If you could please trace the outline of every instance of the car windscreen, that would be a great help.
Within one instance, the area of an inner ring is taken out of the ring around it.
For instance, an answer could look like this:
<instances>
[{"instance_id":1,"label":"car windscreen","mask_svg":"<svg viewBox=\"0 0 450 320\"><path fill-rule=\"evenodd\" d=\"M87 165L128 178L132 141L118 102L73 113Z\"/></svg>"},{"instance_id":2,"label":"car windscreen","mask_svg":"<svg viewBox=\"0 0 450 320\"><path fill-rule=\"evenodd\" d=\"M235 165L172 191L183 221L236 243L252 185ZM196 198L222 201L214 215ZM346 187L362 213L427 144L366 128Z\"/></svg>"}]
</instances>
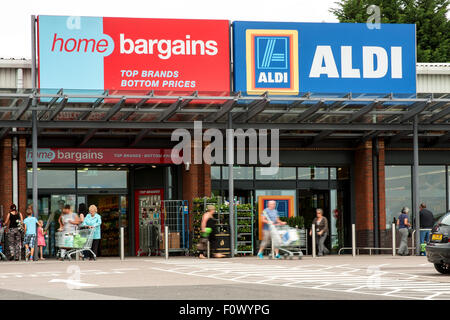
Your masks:
<instances>
[{"instance_id":1,"label":"car windscreen","mask_svg":"<svg viewBox=\"0 0 450 320\"><path fill-rule=\"evenodd\" d=\"M439 219L438 223L441 225L450 226L450 213L448 213L446 214Z\"/></svg>"}]
</instances>

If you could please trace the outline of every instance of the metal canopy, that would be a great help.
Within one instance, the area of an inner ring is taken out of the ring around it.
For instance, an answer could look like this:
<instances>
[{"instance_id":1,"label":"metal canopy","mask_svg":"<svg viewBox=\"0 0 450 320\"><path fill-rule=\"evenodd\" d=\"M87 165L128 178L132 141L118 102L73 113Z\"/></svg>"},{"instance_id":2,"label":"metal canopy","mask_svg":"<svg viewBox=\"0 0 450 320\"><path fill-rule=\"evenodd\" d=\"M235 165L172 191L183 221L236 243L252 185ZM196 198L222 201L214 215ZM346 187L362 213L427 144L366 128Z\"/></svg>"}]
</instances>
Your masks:
<instances>
[{"instance_id":1,"label":"metal canopy","mask_svg":"<svg viewBox=\"0 0 450 320\"><path fill-rule=\"evenodd\" d=\"M418 124L419 136L429 136L440 143L445 143L449 139L450 123L450 95L423 94L416 97L389 95L322 94L322 95L308 93L294 97L289 97L264 94L260 96L244 96L239 93L231 95L209 94L180 94L172 93L156 95L153 91L140 94L127 94L120 92L108 92L89 94L77 94L61 89L52 94L28 90L20 92L4 89L0 93L0 138L11 133L9 128L19 128L13 134L31 134L32 123L31 113L36 110L39 134L53 136L60 135L81 137L81 146L97 135L114 136L131 135L133 146L150 134L169 135L173 129L180 128L193 129L192 119L203 119L203 128L227 129L227 115L231 114L233 121L233 128L278 129L283 137L304 137L307 145L313 144L326 139L337 139L363 141L377 136L393 137L392 142L409 136L406 132L412 132L414 117L418 115ZM33 99L39 102L35 105L30 104ZM92 101L87 103L78 101Z\"/></svg>"}]
</instances>

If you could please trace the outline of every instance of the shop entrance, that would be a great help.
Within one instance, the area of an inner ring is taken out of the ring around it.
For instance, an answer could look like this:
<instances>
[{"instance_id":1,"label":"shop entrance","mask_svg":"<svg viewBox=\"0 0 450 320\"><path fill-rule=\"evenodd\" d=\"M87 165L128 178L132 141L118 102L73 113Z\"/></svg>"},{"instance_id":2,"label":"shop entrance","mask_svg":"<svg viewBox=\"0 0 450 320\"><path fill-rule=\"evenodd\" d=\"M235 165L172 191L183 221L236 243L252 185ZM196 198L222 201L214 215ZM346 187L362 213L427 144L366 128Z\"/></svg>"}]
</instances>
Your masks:
<instances>
[{"instance_id":1,"label":"shop entrance","mask_svg":"<svg viewBox=\"0 0 450 320\"><path fill-rule=\"evenodd\" d=\"M328 190L306 189L300 189L298 198L299 200L298 214L304 218L305 226L307 229L311 229L312 222L316 215L316 209L321 208L328 221L329 233L325 243L327 248L336 253L339 248L344 246L344 231L343 210L344 206L343 199L343 192L335 189ZM311 245L311 241L309 241L309 245Z\"/></svg>"},{"instance_id":2,"label":"shop entrance","mask_svg":"<svg viewBox=\"0 0 450 320\"><path fill-rule=\"evenodd\" d=\"M99 215L100 213L102 219L101 236L101 243L99 249L99 256L119 256L119 230L120 226L125 226L125 251L128 247L128 232L127 203L127 197L123 195L102 195L96 194L94 195L78 195L77 199L78 207L77 214L88 214L88 209L90 205L97 205Z\"/></svg>"}]
</instances>

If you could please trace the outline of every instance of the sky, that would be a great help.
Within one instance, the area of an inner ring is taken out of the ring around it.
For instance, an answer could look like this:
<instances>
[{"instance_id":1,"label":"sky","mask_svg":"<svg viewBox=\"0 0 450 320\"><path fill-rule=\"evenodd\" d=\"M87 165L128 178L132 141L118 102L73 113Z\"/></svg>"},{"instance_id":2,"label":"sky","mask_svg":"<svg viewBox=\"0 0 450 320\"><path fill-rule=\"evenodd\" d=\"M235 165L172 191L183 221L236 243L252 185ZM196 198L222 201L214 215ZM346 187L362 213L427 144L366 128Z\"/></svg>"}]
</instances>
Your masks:
<instances>
[{"instance_id":1,"label":"sky","mask_svg":"<svg viewBox=\"0 0 450 320\"><path fill-rule=\"evenodd\" d=\"M152 0L143 1L135 0L79 0L75 1L51 0L17 0L13 1L2 1L0 16L0 58L31 58L31 15L60 15L83 16L130 17L161 18L223 19L232 20L305 22L337 22L336 18L329 12L329 8L335 7L336 0L205 0L162 0L158 1Z\"/></svg>"}]
</instances>

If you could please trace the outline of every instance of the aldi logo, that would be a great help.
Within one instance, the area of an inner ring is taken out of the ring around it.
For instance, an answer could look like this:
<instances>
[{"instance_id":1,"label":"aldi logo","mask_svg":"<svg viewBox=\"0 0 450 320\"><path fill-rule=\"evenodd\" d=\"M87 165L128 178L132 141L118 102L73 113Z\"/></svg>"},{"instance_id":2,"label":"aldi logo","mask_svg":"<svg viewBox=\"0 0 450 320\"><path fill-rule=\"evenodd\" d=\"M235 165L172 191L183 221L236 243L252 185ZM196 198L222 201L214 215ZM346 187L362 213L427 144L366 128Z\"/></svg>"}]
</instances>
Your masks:
<instances>
[{"instance_id":1,"label":"aldi logo","mask_svg":"<svg viewBox=\"0 0 450 320\"><path fill-rule=\"evenodd\" d=\"M261 94L267 91L271 94L298 94L299 90L298 69L298 30L275 30L253 29L246 29L246 51L247 73L247 92L250 94Z\"/></svg>"}]
</instances>

